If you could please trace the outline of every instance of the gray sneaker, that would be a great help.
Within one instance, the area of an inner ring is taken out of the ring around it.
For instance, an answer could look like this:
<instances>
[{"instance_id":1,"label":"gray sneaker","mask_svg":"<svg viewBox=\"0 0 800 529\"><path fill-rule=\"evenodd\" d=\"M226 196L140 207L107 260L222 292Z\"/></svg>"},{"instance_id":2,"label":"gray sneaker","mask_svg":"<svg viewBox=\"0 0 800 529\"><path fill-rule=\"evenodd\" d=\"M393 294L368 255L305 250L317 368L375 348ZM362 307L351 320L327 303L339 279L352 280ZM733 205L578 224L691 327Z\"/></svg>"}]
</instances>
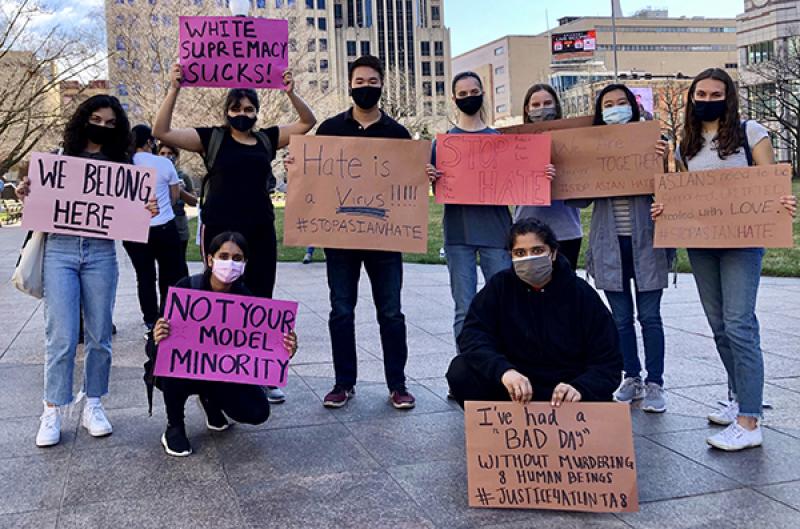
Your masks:
<instances>
[{"instance_id":1,"label":"gray sneaker","mask_svg":"<svg viewBox=\"0 0 800 529\"><path fill-rule=\"evenodd\" d=\"M653 413L662 413L666 411L666 395L663 387L655 383L646 383L645 394L641 407L642 411Z\"/></svg>"},{"instance_id":2,"label":"gray sneaker","mask_svg":"<svg viewBox=\"0 0 800 529\"><path fill-rule=\"evenodd\" d=\"M644 398L644 385L639 377L625 377L613 396L614 400L618 402L630 402L640 400Z\"/></svg>"}]
</instances>

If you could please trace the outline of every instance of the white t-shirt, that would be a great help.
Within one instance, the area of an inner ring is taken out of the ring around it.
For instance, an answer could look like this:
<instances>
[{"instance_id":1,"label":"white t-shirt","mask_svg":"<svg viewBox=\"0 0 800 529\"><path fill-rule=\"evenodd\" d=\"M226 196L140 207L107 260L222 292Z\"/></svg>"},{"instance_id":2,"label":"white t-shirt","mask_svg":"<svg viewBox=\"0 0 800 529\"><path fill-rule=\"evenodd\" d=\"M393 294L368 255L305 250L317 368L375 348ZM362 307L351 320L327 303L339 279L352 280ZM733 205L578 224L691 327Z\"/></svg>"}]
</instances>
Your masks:
<instances>
[{"instance_id":1,"label":"white t-shirt","mask_svg":"<svg viewBox=\"0 0 800 529\"><path fill-rule=\"evenodd\" d=\"M155 194L159 208L159 214L151 219L150 226L160 226L174 219L175 216L173 211L170 193L170 186L179 184L180 180L176 170L172 162L165 157L159 156L144 152L138 152L134 154L133 161L135 165L148 167L156 169L157 173L156 177Z\"/></svg>"},{"instance_id":2,"label":"white t-shirt","mask_svg":"<svg viewBox=\"0 0 800 529\"><path fill-rule=\"evenodd\" d=\"M747 167L747 158L744 147L740 148L738 153L731 154L722 159L719 156L713 141L714 137L714 133L704 134L704 144L702 149L692 158L688 160L688 167L689 171L698 171L728 168ZM755 148L758 143L769 136L768 130L762 125L756 121L748 120L746 126L747 138L751 151ZM682 153L678 153L679 159L683 160Z\"/></svg>"}]
</instances>

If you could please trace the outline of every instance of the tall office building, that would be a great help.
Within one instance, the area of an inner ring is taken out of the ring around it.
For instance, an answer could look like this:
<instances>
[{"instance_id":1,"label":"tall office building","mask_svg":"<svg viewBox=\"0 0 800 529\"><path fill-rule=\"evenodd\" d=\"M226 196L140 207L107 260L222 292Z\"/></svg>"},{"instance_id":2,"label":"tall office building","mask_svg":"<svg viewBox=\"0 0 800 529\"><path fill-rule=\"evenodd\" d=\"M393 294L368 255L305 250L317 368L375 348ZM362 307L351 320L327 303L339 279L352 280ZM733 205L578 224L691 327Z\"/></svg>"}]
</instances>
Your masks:
<instances>
[{"instance_id":1,"label":"tall office building","mask_svg":"<svg viewBox=\"0 0 800 529\"><path fill-rule=\"evenodd\" d=\"M388 74L384 104L388 110L408 122L413 121L420 131L441 128L447 114L450 77L450 33L443 23L443 0L250 0L250 15L288 19L290 24L290 59L300 93L329 95L319 117L323 118L349 104L348 65L360 55L373 54L382 59ZM176 59L178 24L179 15L230 15L227 0L106 0L106 20L109 51L112 55L109 61L109 78L113 92L121 98L131 111L145 119L152 115L153 101L148 101L142 86L149 87L156 83L160 92L165 72Z\"/></svg>"}]
</instances>

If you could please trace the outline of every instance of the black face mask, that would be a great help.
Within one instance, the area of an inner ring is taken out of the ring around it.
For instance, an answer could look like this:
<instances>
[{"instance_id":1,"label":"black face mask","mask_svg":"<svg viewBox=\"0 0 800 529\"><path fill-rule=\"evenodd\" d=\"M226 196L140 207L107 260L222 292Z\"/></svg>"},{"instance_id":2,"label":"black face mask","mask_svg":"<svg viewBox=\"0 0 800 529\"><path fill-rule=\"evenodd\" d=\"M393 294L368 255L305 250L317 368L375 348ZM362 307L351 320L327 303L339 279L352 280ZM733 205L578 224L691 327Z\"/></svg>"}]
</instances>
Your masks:
<instances>
[{"instance_id":1,"label":"black face mask","mask_svg":"<svg viewBox=\"0 0 800 529\"><path fill-rule=\"evenodd\" d=\"M374 108L380 100L383 88L374 86L361 86L363 87L352 88L350 92L354 102L360 109L367 110Z\"/></svg>"},{"instance_id":2,"label":"black face mask","mask_svg":"<svg viewBox=\"0 0 800 529\"><path fill-rule=\"evenodd\" d=\"M717 101L694 101L693 115L702 122L712 122L722 117L726 111L726 100L719 100Z\"/></svg>"},{"instance_id":3,"label":"black face mask","mask_svg":"<svg viewBox=\"0 0 800 529\"><path fill-rule=\"evenodd\" d=\"M256 122L257 118L244 115L230 116L230 114L227 118L230 125L235 129L241 132L246 132L252 129Z\"/></svg>"},{"instance_id":4,"label":"black face mask","mask_svg":"<svg viewBox=\"0 0 800 529\"><path fill-rule=\"evenodd\" d=\"M106 127L92 123L87 124L87 138L93 143L97 145L104 145L112 141L115 132L115 128Z\"/></svg>"},{"instance_id":5,"label":"black face mask","mask_svg":"<svg viewBox=\"0 0 800 529\"><path fill-rule=\"evenodd\" d=\"M470 116L479 112L483 105L483 94L479 95L473 95L462 98L456 98L456 104L460 111Z\"/></svg>"}]
</instances>

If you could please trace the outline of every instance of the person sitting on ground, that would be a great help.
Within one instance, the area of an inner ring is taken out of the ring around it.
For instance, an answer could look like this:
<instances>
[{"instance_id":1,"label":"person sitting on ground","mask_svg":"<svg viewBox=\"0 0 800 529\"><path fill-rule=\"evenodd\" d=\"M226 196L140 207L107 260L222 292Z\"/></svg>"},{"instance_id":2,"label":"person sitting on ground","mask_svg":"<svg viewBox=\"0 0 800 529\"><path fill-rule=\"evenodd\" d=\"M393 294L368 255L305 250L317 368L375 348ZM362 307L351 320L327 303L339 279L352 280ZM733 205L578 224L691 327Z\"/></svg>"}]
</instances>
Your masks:
<instances>
[{"instance_id":1,"label":"person sitting on ground","mask_svg":"<svg viewBox=\"0 0 800 529\"><path fill-rule=\"evenodd\" d=\"M458 343L461 353L452 360L446 376L454 399L463 407L464 401L511 400L522 403L550 400L555 407L564 402L591 401L610 401L617 385L622 363L616 327L610 313L595 290L574 274L568 260L558 252L558 242L550 227L538 220L529 218L515 223L511 228L508 246L511 252L513 268L497 273L475 297L468 312Z\"/></svg>"},{"instance_id":2,"label":"person sitting on ground","mask_svg":"<svg viewBox=\"0 0 800 529\"><path fill-rule=\"evenodd\" d=\"M261 424L269 418L270 406L265 389L256 385L163 377L159 380L165 403L168 424L161 440L167 454L180 457L191 455L192 451L184 426L184 407L189 396L198 395L201 407L206 415L206 423L209 430L218 431L226 430L229 425L227 418L246 424ZM177 283L176 288L193 288L208 291L253 296L241 280L247 262L248 248L245 238L237 232L224 232L213 238L207 250L207 265L204 274L187 277ZM157 322L153 332L153 345L170 336L170 326L168 321L162 317ZM297 351L297 336L292 331L284 335L284 345L292 358Z\"/></svg>"}]
</instances>

